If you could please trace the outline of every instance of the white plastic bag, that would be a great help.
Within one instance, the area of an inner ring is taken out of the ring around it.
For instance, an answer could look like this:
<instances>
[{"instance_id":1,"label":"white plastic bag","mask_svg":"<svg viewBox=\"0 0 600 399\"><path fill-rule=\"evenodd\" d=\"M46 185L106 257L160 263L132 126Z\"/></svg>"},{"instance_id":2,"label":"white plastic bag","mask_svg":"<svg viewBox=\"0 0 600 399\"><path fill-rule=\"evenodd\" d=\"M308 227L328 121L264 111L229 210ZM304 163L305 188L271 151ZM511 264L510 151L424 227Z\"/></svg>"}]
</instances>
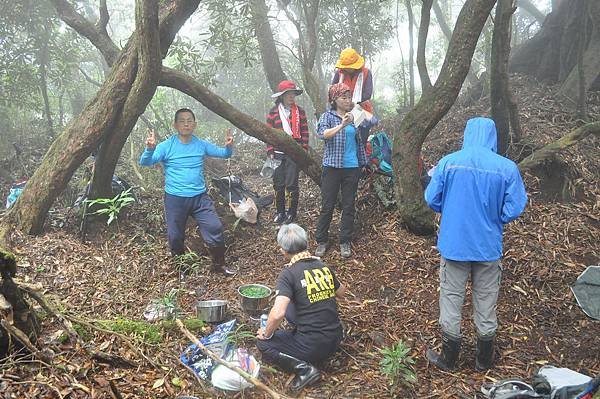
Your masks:
<instances>
[{"instance_id":1,"label":"white plastic bag","mask_svg":"<svg viewBox=\"0 0 600 399\"><path fill-rule=\"evenodd\" d=\"M212 385L217 388L230 391L239 391L253 386L254 385L247 381L236 372L222 365L218 365L212 372L211 381ZM260 365L253 356L248 354L246 350L242 348L238 348L237 350L233 350L225 360L232 364L241 368L256 379L260 369Z\"/></svg>"},{"instance_id":2,"label":"white plastic bag","mask_svg":"<svg viewBox=\"0 0 600 399\"><path fill-rule=\"evenodd\" d=\"M253 224L257 223L258 209L255 203L251 198L247 197L245 200L241 200L239 204L231 203L229 204L234 213L236 217L244 220L249 223Z\"/></svg>"}]
</instances>

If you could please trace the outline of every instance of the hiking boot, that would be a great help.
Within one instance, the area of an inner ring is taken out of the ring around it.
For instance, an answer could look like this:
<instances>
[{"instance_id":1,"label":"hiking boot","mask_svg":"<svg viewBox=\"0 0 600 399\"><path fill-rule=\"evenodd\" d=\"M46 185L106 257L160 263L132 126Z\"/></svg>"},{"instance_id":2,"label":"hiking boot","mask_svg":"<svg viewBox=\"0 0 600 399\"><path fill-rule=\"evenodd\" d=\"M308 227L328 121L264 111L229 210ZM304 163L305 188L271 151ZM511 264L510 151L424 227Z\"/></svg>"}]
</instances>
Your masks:
<instances>
[{"instance_id":1,"label":"hiking boot","mask_svg":"<svg viewBox=\"0 0 600 399\"><path fill-rule=\"evenodd\" d=\"M340 253L343 258L349 258L351 255L351 244L349 243L341 243L340 246Z\"/></svg>"},{"instance_id":2,"label":"hiking boot","mask_svg":"<svg viewBox=\"0 0 600 399\"><path fill-rule=\"evenodd\" d=\"M320 371L313 365L307 362L286 354L280 352L277 358L277 364L285 370L289 372L293 372L295 376L290 385L290 389L294 392L297 392L301 390L305 387L313 384L319 381L321 377Z\"/></svg>"},{"instance_id":3,"label":"hiking boot","mask_svg":"<svg viewBox=\"0 0 600 399\"><path fill-rule=\"evenodd\" d=\"M284 222L282 223L285 224L290 224L294 222L296 218L296 214L294 213L290 213L288 212Z\"/></svg>"},{"instance_id":4,"label":"hiking boot","mask_svg":"<svg viewBox=\"0 0 600 399\"><path fill-rule=\"evenodd\" d=\"M285 190L281 191L275 191L275 197L276 213L277 213L275 218L274 221L275 224L282 224L285 220L286 217L285 212Z\"/></svg>"},{"instance_id":5,"label":"hiking boot","mask_svg":"<svg viewBox=\"0 0 600 399\"><path fill-rule=\"evenodd\" d=\"M314 253L315 256L320 257L324 256L328 248L328 243L326 242L324 243L318 243L318 245Z\"/></svg>"},{"instance_id":6,"label":"hiking boot","mask_svg":"<svg viewBox=\"0 0 600 399\"><path fill-rule=\"evenodd\" d=\"M284 223L286 220L286 214L284 213L277 213L277 214L273 222L276 224L280 225Z\"/></svg>"},{"instance_id":7,"label":"hiking boot","mask_svg":"<svg viewBox=\"0 0 600 399\"><path fill-rule=\"evenodd\" d=\"M484 336L478 336L477 340L476 351L476 369L480 371L486 370L492 367L494 359L495 348L495 334Z\"/></svg>"},{"instance_id":8,"label":"hiking boot","mask_svg":"<svg viewBox=\"0 0 600 399\"><path fill-rule=\"evenodd\" d=\"M225 249L226 249L224 245L220 246L214 247L208 247L212 260L211 271L213 272L220 273L226 276L226 277L230 277L236 274L236 272L230 269L225 266Z\"/></svg>"},{"instance_id":9,"label":"hiking boot","mask_svg":"<svg viewBox=\"0 0 600 399\"><path fill-rule=\"evenodd\" d=\"M442 351L440 355L432 350L428 349L426 356L430 363L431 363L443 370L450 371L454 370L459 356L461 341L461 339L452 337L445 333L442 333Z\"/></svg>"},{"instance_id":10,"label":"hiking boot","mask_svg":"<svg viewBox=\"0 0 600 399\"><path fill-rule=\"evenodd\" d=\"M299 193L296 189L296 191L289 192L290 198L290 202L289 207L287 211L287 216L284 222L284 224L289 224L294 222L296 218L299 198Z\"/></svg>"}]
</instances>

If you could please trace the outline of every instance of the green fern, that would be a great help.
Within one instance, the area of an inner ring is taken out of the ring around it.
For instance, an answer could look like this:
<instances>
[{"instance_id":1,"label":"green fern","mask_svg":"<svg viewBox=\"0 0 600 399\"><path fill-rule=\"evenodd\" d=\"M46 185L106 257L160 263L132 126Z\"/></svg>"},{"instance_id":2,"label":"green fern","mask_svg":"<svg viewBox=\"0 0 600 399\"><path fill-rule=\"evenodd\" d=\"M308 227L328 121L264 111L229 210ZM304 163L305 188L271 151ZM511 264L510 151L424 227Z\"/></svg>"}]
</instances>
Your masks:
<instances>
[{"instance_id":1,"label":"green fern","mask_svg":"<svg viewBox=\"0 0 600 399\"><path fill-rule=\"evenodd\" d=\"M88 207L96 205L100 206L100 208L90 214L95 215L108 215L107 225L110 225L113 221L117 219L122 209L129 204L135 201L135 200L131 194L131 187L112 198L100 198L92 200L86 200Z\"/></svg>"}]
</instances>

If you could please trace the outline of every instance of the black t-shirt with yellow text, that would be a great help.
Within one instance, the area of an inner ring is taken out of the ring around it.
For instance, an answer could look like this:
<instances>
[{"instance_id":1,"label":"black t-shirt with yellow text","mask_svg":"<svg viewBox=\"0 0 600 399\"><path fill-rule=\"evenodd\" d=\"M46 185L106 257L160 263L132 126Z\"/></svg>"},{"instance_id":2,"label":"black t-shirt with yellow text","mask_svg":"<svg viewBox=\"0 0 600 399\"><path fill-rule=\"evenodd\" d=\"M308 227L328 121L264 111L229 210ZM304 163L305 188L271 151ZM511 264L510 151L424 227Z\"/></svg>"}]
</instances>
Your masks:
<instances>
[{"instance_id":1,"label":"black t-shirt with yellow text","mask_svg":"<svg viewBox=\"0 0 600 399\"><path fill-rule=\"evenodd\" d=\"M335 293L340 284L334 272L317 259L311 258L301 260L286 268L279 275L276 288L278 294L289 298L295 307L297 332L303 334L311 334L316 333L333 337L341 337L342 330L339 318Z\"/></svg>"}]
</instances>

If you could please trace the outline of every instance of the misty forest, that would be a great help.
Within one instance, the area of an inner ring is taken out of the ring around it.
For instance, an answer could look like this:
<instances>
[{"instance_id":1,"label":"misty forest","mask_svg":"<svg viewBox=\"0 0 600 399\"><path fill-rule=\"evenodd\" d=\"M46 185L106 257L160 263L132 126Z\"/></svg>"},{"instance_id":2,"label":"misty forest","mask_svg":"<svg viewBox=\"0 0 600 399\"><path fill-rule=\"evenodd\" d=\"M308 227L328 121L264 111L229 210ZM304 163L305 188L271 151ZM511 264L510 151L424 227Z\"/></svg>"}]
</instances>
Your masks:
<instances>
[{"instance_id":1,"label":"misty forest","mask_svg":"<svg viewBox=\"0 0 600 399\"><path fill-rule=\"evenodd\" d=\"M25 398L600 398L600 0L0 0L0 398Z\"/></svg>"}]
</instances>

